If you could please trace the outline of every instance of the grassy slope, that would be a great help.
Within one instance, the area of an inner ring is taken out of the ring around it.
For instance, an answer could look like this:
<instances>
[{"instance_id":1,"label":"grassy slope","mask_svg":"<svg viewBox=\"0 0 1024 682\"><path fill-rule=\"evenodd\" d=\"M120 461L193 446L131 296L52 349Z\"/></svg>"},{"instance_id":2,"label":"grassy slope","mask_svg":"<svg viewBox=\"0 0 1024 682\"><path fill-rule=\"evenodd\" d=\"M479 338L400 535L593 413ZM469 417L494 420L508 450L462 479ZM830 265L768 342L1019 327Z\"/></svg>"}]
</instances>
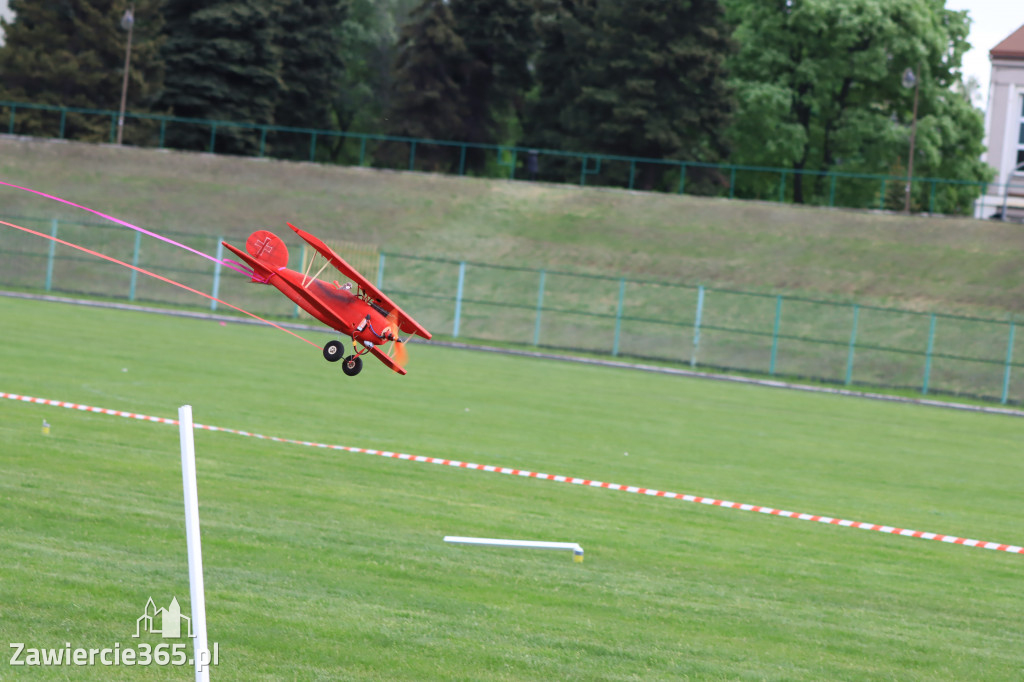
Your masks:
<instances>
[{"instance_id":1,"label":"grassy slope","mask_svg":"<svg viewBox=\"0 0 1024 682\"><path fill-rule=\"evenodd\" d=\"M208 232L243 237L256 227L279 228L291 220L324 237L377 244L382 250L532 267L540 267L888 304L922 310L992 314L1024 311L1024 271L1018 266L1024 250L1024 231L1020 226L965 219L914 217L527 183L472 179L91 145L0 138L0 179L57 194L149 228ZM31 195L3 188L0 192L0 214L83 217Z\"/></svg>"},{"instance_id":2,"label":"grassy slope","mask_svg":"<svg viewBox=\"0 0 1024 682\"><path fill-rule=\"evenodd\" d=\"M365 679L369 680L654 679L1020 679L1024 564L1019 556L601 490L309 448L199 431L197 441L210 637L221 644L217 679ZM312 349L274 330L0 298L0 390L172 417L178 404L192 403L196 421L292 438L394 450L619 482L1019 544L1022 422L1012 419L416 346L407 378L370 364L357 379L344 378ZM129 636L146 598L188 601L176 431L173 427L3 400L0 404L0 639L41 647L135 645ZM561 555L444 546L444 534L574 540L588 550L582 566ZM90 679L138 679L139 670L84 671ZM182 671L150 669L148 677L180 679ZM62 679L65 670L37 670L39 679ZM46 439L38 431L43 417L54 425Z\"/></svg>"}]
</instances>

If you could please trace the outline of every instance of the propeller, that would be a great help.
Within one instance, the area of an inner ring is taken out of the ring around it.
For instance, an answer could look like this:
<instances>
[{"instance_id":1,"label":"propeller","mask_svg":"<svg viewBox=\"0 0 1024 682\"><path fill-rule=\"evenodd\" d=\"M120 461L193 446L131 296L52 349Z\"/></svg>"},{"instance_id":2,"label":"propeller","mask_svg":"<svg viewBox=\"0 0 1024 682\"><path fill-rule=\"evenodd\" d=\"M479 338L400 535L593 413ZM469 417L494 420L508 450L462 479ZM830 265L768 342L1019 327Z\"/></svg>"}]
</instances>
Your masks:
<instances>
[{"instance_id":1,"label":"propeller","mask_svg":"<svg viewBox=\"0 0 1024 682\"><path fill-rule=\"evenodd\" d=\"M397 366L404 368L408 360L408 355L405 342L400 339L396 338L392 347L392 358Z\"/></svg>"},{"instance_id":2,"label":"propeller","mask_svg":"<svg viewBox=\"0 0 1024 682\"><path fill-rule=\"evenodd\" d=\"M397 366L404 368L408 360L408 354L405 343L399 337L400 330L397 312L393 310L386 318L387 325L391 328L392 343L391 354L390 356Z\"/></svg>"}]
</instances>

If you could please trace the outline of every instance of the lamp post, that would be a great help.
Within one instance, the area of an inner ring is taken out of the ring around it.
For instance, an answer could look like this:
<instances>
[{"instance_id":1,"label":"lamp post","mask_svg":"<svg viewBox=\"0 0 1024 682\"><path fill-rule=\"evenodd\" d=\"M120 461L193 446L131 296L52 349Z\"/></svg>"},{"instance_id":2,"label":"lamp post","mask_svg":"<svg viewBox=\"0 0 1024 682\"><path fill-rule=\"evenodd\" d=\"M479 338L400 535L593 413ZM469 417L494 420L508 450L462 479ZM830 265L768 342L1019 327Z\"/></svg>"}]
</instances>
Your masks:
<instances>
[{"instance_id":1,"label":"lamp post","mask_svg":"<svg viewBox=\"0 0 1024 682\"><path fill-rule=\"evenodd\" d=\"M117 144L122 145L124 122L124 117L129 76L130 58L133 33L134 19L134 5L131 5L125 12L121 19L120 23L123 30L128 30L128 36L126 49L123 81L117 131Z\"/></svg>"},{"instance_id":2,"label":"lamp post","mask_svg":"<svg viewBox=\"0 0 1024 682\"><path fill-rule=\"evenodd\" d=\"M918 103L919 85L919 76L915 73L913 69L908 67L904 72L902 78L902 85L906 88L914 88L912 123L908 161L908 165L907 180L905 188L905 200L904 211L909 214L911 210L911 188L913 173L914 152L915 144Z\"/></svg>"}]
</instances>

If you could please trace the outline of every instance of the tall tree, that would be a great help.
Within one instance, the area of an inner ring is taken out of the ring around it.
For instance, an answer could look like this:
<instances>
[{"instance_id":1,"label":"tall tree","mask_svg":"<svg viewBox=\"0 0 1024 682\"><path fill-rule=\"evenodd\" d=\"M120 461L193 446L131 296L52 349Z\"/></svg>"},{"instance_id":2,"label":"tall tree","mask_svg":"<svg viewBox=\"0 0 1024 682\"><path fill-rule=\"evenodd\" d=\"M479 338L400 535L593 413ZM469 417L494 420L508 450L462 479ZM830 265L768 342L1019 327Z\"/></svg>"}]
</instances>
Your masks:
<instances>
[{"instance_id":1,"label":"tall tree","mask_svg":"<svg viewBox=\"0 0 1024 682\"><path fill-rule=\"evenodd\" d=\"M539 0L535 23L539 46L533 61L536 85L527 102L524 120L524 141L531 146L558 149L579 149L580 145L574 134L581 128L573 121L574 103L582 90L584 66L587 60L587 44L593 35L597 0Z\"/></svg>"},{"instance_id":2,"label":"tall tree","mask_svg":"<svg viewBox=\"0 0 1024 682\"><path fill-rule=\"evenodd\" d=\"M385 131L384 117L389 108L392 91L393 68L397 57L400 28L405 25L409 14L422 0L351 0L339 36L339 46L345 66L344 79L334 103L336 127L344 132L352 129L375 132Z\"/></svg>"},{"instance_id":3,"label":"tall tree","mask_svg":"<svg viewBox=\"0 0 1024 682\"><path fill-rule=\"evenodd\" d=\"M161 52L166 64L165 86L157 101L158 106L168 109L177 116L244 123L272 123L282 87L280 78L281 62L275 42L274 6L259 0L165 0L163 8L168 38ZM258 150L260 135L252 128L219 126L216 131L216 151L251 155ZM168 145L191 149L207 149L212 134L208 127L192 124L178 124L167 129Z\"/></svg>"},{"instance_id":4,"label":"tall tree","mask_svg":"<svg viewBox=\"0 0 1024 682\"><path fill-rule=\"evenodd\" d=\"M483 144L512 143L523 99L531 81L528 61L533 47L532 5L526 0L426 0L412 12L399 42L399 54L395 65L391 132ZM490 155L471 148L459 162L470 170L482 170ZM450 148L436 150L435 156L450 158L454 156Z\"/></svg>"},{"instance_id":5,"label":"tall tree","mask_svg":"<svg viewBox=\"0 0 1024 682\"><path fill-rule=\"evenodd\" d=\"M58 0L43 3L24 0L12 0L9 7L15 14L13 21L2 20L6 42L0 49L0 99L63 106L117 111L120 107L128 33L121 28L121 19L129 4L121 0ZM157 0L135 0L127 105L129 111L146 111L151 95L161 87L162 63L158 56L162 23ZM68 112L64 132L66 137L85 140L106 141L110 135L110 117ZM22 110L16 115L17 133L57 135L57 116Z\"/></svg>"},{"instance_id":6,"label":"tall tree","mask_svg":"<svg viewBox=\"0 0 1024 682\"><path fill-rule=\"evenodd\" d=\"M338 97L344 75L339 43L339 35L344 22L347 6L345 0L283 0L281 8L276 14L277 45L280 51L280 79L282 87L275 107L274 122L278 125L315 129L326 129L332 126L333 102ZM275 146L275 153L302 159L309 158L309 136L281 135Z\"/></svg>"},{"instance_id":7,"label":"tall tree","mask_svg":"<svg viewBox=\"0 0 1024 682\"><path fill-rule=\"evenodd\" d=\"M451 7L446 0L424 0L410 15L409 21L403 29L398 44L398 54L395 66L388 130L392 134L418 138L453 139L459 137L469 113L467 97L463 89L473 59L455 28ZM452 156L446 148L418 151L418 157L432 170L450 169Z\"/></svg>"},{"instance_id":8,"label":"tall tree","mask_svg":"<svg viewBox=\"0 0 1024 682\"><path fill-rule=\"evenodd\" d=\"M914 176L953 172L955 177L981 181L988 176L980 159L983 130L980 112L973 109L964 97L960 71L962 55L969 49L967 13L945 10L943 0L785 0L726 0L729 14L737 23L735 37L742 47L731 62L740 103L731 135L735 150L733 160L743 164L781 166L793 169L792 189L795 202L822 201L832 190L847 194L844 202L875 202L877 184L842 182L837 191L819 176L806 177L801 171L841 171L886 174L900 170L905 173L912 119L914 89L901 87L901 75L910 67L919 78L918 132Z\"/></svg>"},{"instance_id":9,"label":"tall tree","mask_svg":"<svg viewBox=\"0 0 1024 682\"><path fill-rule=\"evenodd\" d=\"M449 0L455 20L455 30L464 42L471 57L469 68L464 71L465 80L461 85L470 112L459 134L465 141L488 144L501 143L510 131L510 121L521 117L524 98L533 81L529 63L537 41L533 22L534 10L531 0Z\"/></svg>"},{"instance_id":10,"label":"tall tree","mask_svg":"<svg viewBox=\"0 0 1024 682\"><path fill-rule=\"evenodd\" d=\"M563 141L562 148L615 155L698 161L720 161L727 152L722 136L733 107L731 94L725 83L724 62L732 47L724 14L717 0L637 0L628 4L606 0L554 0L542 4L540 25L542 48L537 60L540 88L527 126L529 143ZM665 181L662 168L651 165L640 168L638 186L652 188ZM621 169L609 173L608 181L622 182L610 175L629 171Z\"/></svg>"}]
</instances>

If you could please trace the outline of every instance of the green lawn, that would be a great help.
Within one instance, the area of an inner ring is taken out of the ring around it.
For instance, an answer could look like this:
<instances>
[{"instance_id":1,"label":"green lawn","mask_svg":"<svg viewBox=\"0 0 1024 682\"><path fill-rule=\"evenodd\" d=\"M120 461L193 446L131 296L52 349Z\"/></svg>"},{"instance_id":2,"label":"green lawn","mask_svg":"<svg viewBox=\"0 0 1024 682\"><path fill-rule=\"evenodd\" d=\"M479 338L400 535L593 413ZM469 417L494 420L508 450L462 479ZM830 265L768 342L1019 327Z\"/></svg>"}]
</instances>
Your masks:
<instances>
[{"instance_id":1,"label":"green lawn","mask_svg":"<svg viewBox=\"0 0 1024 682\"><path fill-rule=\"evenodd\" d=\"M1020 680L1024 556L579 486L267 441L199 429L196 439L209 635L221 651L215 679L477 680L632 679L855 680ZM172 418L181 404L192 404L195 421L275 436L432 456L608 481L1019 545L1024 420L416 345L406 378L375 364L349 379L308 346L274 329L0 298L0 390ZM189 603L177 428L167 425L3 400L0 415L0 639L39 648L137 646L131 636L146 600ZM4 659L0 678L172 679L192 674L181 668L14 669ZM581 565L563 553L450 546L441 541L446 534L580 542L587 554Z\"/></svg>"}]
</instances>

